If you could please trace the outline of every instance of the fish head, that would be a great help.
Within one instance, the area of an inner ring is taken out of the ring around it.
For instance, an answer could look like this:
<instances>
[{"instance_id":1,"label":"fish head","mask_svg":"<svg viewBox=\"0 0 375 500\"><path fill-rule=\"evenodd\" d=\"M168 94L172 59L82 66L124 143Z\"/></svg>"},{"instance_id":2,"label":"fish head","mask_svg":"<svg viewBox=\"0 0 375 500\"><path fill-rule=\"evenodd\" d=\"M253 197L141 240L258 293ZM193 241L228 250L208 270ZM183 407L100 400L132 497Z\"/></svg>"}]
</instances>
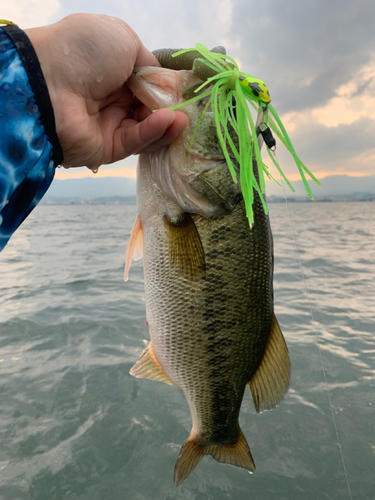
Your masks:
<instances>
[{"instance_id":1,"label":"fish head","mask_svg":"<svg viewBox=\"0 0 375 500\"><path fill-rule=\"evenodd\" d=\"M208 96L180 108L188 117L188 125L172 144L148 155L148 162L143 161L142 165L150 164L151 176L165 196L174 201L185 212L195 213L208 217L218 216L231 210L240 193L239 183L235 184L232 179L218 139L216 125L211 108L208 103ZM138 99L150 109L154 110L178 105L195 96L194 91L203 83L192 71L182 70L174 70L158 67L137 67L127 83L129 87Z\"/></svg>"}]
</instances>

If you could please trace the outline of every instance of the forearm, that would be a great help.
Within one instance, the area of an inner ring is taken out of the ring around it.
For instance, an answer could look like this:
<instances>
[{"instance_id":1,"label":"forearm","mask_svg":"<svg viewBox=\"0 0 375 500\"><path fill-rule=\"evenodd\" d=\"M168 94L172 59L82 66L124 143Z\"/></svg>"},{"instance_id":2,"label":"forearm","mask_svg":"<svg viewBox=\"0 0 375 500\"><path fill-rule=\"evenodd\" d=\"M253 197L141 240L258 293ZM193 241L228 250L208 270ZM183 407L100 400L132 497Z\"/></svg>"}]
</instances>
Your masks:
<instances>
[{"instance_id":1,"label":"forearm","mask_svg":"<svg viewBox=\"0 0 375 500\"><path fill-rule=\"evenodd\" d=\"M1 30L0 64L7 69L0 74L7 79L5 88L0 81L2 113L0 127L5 130L0 147L0 251L10 236L36 205L52 181L55 167L60 164L67 168L83 166L95 171L101 165L115 162L135 153L154 151L172 142L186 126L187 118L183 112L160 109L153 113L144 106L134 106L134 96L126 84L136 65L158 65L157 60L143 45L135 32L122 20L103 15L77 14L68 16L55 24L22 32L16 27L8 27Z\"/></svg>"},{"instance_id":2,"label":"forearm","mask_svg":"<svg viewBox=\"0 0 375 500\"><path fill-rule=\"evenodd\" d=\"M42 72L31 44L23 32L15 27L0 29L0 42L1 46L0 57L1 70L0 95L0 180L0 250L4 247L9 238L40 200L52 181L56 165L62 161L62 151L56 134L53 110Z\"/></svg>"}]
</instances>

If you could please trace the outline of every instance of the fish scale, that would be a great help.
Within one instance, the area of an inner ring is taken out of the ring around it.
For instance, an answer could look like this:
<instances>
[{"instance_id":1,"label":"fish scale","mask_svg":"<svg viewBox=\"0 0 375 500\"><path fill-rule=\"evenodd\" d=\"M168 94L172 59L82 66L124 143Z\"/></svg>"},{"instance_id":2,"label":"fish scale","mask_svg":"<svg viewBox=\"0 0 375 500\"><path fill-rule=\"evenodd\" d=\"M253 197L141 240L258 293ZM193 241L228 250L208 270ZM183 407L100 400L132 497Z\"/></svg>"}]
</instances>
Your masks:
<instances>
[{"instance_id":1,"label":"fish scale","mask_svg":"<svg viewBox=\"0 0 375 500\"><path fill-rule=\"evenodd\" d=\"M184 393L190 408L192 419L192 432L182 448L175 468L175 482L178 486L191 472L202 457L208 454L217 460L253 471L255 467L249 448L238 422L245 387L248 383L257 411L273 408L280 402L289 385L290 368L287 348L273 311L273 245L269 217L265 213L259 196L255 192L253 228L249 227L243 198L226 165L217 154L220 149L216 136L212 114L207 112L199 131L197 149L187 147L204 102L198 102L186 109L190 123L184 133L183 138L155 153L140 155L137 172L137 191L139 214L130 239L127 263L142 234L147 319L151 341L130 373L137 377L163 381L174 385ZM151 70L153 82L160 67ZM147 104L147 95L136 95ZM252 165L256 173L257 165L255 159ZM186 85L188 75L182 78Z\"/></svg>"},{"instance_id":2,"label":"fish scale","mask_svg":"<svg viewBox=\"0 0 375 500\"><path fill-rule=\"evenodd\" d=\"M168 253L169 243L167 229L162 239L159 227L155 228L155 233L150 231L145 239L144 267L147 302L147 314L155 355L174 384L184 392L196 417L202 436L211 443L233 440L237 436L238 416L245 387L258 366L269 336L273 306L272 273L272 242L268 216L264 214L261 204L258 199L255 204L255 224L251 231L248 225L243 201L239 202L230 214L211 220L196 215L192 217L199 233L206 256L206 274L197 282L190 282L179 275L178 270L172 270L166 257ZM152 190L159 189L154 184Z\"/></svg>"}]
</instances>

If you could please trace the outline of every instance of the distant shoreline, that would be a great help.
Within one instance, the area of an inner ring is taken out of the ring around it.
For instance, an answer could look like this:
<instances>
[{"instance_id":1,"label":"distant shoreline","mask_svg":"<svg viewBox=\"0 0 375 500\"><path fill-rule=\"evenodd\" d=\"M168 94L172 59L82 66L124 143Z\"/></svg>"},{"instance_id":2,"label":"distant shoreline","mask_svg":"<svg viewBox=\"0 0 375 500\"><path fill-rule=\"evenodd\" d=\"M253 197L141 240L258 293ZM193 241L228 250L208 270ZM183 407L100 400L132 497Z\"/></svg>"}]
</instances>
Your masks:
<instances>
[{"instance_id":1,"label":"distant shoreline","mask_svg":"<svg viewBox=\"0 0 375 500\"><path fill-rule=\"evenodd\" d=\"M43 205L136 205L136 196L126 197L120 197L116 196L112 198L111 197L92 199L66 198L46 198L41 200L40 204ZM317 203L360 202L375 202L375 194L367 197L351 196L314 197L314 201L307 197L288 197L287 200L290 203L306 203L313 202ZM272 196L267 197L267 203L285 203L285 197L270 195Z\"/></svg>"},{"instance_id":2,"label":"distant shoreline","mask_svg":"<svg viewBox=\"0 0 375 500\"><path fill-rule=\"evenodd\" d=\"M87 178L62 180L54 179L42 202L57 203L81 203L81 200L87 200L87 203L128 203L135 200L136 192L136 180L132 178L109 177L101 178ZM375 175L363 177L350 177L346 175L324 177L321 181L323 188L318 188L312 180L308 182L316 201L326 201L330 202L343 201L375 201ZM292 183L295 191L286 190L289 201L304 202L309 201L303 181L299 180ZM271 181L266 187L268 202L273 203L284 199L284 192L282 187Z\"/></svg>"}]
</instances>

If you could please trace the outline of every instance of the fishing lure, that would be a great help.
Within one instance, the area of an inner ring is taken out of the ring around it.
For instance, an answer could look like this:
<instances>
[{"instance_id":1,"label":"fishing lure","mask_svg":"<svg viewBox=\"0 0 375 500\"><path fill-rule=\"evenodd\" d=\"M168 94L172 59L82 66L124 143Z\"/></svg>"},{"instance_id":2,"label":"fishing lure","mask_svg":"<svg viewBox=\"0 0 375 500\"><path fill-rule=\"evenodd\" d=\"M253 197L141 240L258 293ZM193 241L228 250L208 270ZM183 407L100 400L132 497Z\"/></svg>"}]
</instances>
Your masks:
<instances>
[{"instance_id":1,"label":"fishing lure","mask_svg":"<svg viewBox=\"0 0 375 500\"><path fill-rule=\"evenodd\" d=\"M209 98L193 134L192 142L210 105L211 106L220 144L233 179L237 184L238 168L232 161L233 156L241 166L240 171L241 190L244 198L247 216L251 227L254 221L252 206L254 199L254 190L258 193L267 214L268 210L265 200L265 175L269 178L275 180L270 173L266 164L262 161L258 139L260 133L264 138L272 161L282 177L291 190L295 191L279 165L275 155L275 146L270 128L290 152L295 162L308 195L313 200L313 195L306 179L305 173L321 188L320 183L299 158L279 117L272 105L269 90L263 81L240 71L235 60L225 54L225 50L221 46L211 51L201 44L196 43L195 48L178 50L173 49L156 51L154 53L161 65L173 69L192 69L203 82L195 91L197 95L169 109L179 109L203 98ZM254 108L262 119L256 128L248 104ZM238 137L238 146L234 144L230 132L232 128ZM259 176L253 169L253 157L257 162Z\"/></svg>"}]
</instances>

